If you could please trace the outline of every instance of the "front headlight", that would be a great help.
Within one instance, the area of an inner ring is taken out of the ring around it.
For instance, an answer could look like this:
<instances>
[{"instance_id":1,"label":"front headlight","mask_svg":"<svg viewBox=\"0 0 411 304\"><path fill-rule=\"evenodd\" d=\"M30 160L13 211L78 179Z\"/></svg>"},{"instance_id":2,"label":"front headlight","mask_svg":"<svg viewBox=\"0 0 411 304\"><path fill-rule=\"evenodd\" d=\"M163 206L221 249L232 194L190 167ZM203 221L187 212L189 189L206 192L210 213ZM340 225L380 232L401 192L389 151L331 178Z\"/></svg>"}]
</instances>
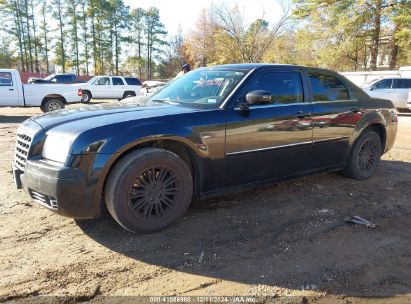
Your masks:
<instances>
[{"instance_id":1,"label":"front headlight","mask_svg":"<svg viewBox=\"0 0 411 304\"><path fill-rule=\"evenodd\" d=\"M58 162L63 163L65 163L66 160L72 143L70 139L59 136L53 135L49 135L46 139L43 147L42 154L43 158L44 158Z\"/></svg>"}]
</instances>

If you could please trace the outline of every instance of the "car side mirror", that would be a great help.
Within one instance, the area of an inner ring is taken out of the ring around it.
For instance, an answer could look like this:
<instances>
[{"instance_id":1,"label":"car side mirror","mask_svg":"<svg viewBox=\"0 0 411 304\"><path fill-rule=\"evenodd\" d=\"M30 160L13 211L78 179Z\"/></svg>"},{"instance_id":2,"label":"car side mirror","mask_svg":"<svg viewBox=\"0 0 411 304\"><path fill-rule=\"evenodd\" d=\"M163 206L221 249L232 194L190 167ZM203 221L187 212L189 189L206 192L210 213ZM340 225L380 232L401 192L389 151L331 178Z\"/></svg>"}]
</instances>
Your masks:
<instances>
[{"instance_id":1,"label":"car side mirror","mask_svg":"<svg viewBox=\"0 0 411 304\"><path fill-rule=\"evenodd\" d=\"M246 100L248 104L252 105L256 105L267 104L271 103L272 99L271 93L267 91L263 90L254 90L256 91L252 91L246 94Z\"/></svg>"},{"instance_id":2,"label":"car side mirror","mask_svg":"<svg viewBox=\"0 0 411 304\"><path fill-rule=\"evenodd\" d=\"M376 88L373 86L372 86L368 89L371 91L372 91Z\"/></svg>"}]
</instances>

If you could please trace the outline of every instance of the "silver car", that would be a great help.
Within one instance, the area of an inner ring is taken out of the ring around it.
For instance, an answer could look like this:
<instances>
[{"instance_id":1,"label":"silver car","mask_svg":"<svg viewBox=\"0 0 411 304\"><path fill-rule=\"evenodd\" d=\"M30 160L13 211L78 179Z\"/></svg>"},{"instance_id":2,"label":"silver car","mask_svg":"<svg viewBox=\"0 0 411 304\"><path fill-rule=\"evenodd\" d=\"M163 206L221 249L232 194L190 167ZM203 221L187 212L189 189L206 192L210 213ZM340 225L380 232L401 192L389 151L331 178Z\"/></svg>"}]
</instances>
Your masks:
<instances>
[{"instance_id":1,"label":"silver car","mask_svg":"<svg viewBox=\"0 0 411 304\"><path fill-rule=\"evenodd\" d=\"M383 78L385 79L380 79L373 82L367 86L362 89L372 97L387 99L391 100L394 104L396 108L401 109L408 109L410 105L407 103L409 92L411 89L411 78Z\"/></svg>"}]
</instances>

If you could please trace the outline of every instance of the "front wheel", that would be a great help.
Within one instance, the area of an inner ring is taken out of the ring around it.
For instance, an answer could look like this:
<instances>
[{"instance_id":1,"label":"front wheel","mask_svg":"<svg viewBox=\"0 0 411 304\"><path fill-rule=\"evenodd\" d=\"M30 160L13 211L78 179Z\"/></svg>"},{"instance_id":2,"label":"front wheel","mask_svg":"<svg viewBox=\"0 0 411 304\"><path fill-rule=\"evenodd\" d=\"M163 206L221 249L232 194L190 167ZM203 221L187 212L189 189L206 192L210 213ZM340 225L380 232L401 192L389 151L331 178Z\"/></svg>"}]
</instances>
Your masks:
<instances>
[{"instance_id":1,"label":"front wheel","mask_svg":"<svg viewBox=\"0 0 411 304\"><path fill-rule=\"evenodd\" d=\"M126 229L133 232L154 232L165 228L182 216L191 202L193 190L193 184L191 172L186 163L174 153L163 149L153 148L145 148L130 153L118 162L110 173L105 189L105 197L107 208L115 220Z\"/></svg>"},{"instance_id":2,"label":"front wheel","mask_svg":"<svg viewBox=\"0 0 411 304\"><path fill-rule=\"evenodd\" d=\"M358 180L362 180L370 178L374 174L377 169L379 165L382 152L382 142L380 137L375 131L369 130L360 135L360 136L354 145L347 165L342 171L345 176Z\"/></svg>"}]
</instances>

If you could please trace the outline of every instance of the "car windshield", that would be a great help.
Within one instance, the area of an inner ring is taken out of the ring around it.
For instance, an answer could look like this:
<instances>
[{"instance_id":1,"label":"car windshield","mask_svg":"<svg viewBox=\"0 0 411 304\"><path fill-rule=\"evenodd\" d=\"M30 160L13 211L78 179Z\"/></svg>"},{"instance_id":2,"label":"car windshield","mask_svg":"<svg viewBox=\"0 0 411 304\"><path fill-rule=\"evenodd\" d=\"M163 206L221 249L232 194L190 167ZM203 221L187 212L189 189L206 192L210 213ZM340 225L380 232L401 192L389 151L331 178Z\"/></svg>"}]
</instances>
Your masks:
<instances>
[{"instance_id":1,"label":"car windshield","mask_svg":"<svg viewBox=\"0 0 411 304\"><path fill-rule=\"evenodd\" d=\"M100 77L95 76L91 78L87 83L92 84Z\"/></svg>"},{"instance_id":2,"label":"car windshield","mask_svg":"<svg viewBox=\"0 0 411 304\"><path fill-rule=\"evenodd\" d=\"M170 83L158 92L151 96L150 101L158 102L159 101L170 103L187 104L208 104L208 105L221 103L237 85L245 75L243 71L235 70L222 70L218 69L214 70L208 69L199 69L188 73Z\"/></svg>"},{"instance_id":3,"label":"car windshield","mask_svg":"<svg viewBox=\"0 0 411 304\"><path fill-rule=\"evenodd\" d=\"M55 74L52 74L43 79L46 80L51 80L54 76L55 78Z\"/></svg>"}]
</instances>

